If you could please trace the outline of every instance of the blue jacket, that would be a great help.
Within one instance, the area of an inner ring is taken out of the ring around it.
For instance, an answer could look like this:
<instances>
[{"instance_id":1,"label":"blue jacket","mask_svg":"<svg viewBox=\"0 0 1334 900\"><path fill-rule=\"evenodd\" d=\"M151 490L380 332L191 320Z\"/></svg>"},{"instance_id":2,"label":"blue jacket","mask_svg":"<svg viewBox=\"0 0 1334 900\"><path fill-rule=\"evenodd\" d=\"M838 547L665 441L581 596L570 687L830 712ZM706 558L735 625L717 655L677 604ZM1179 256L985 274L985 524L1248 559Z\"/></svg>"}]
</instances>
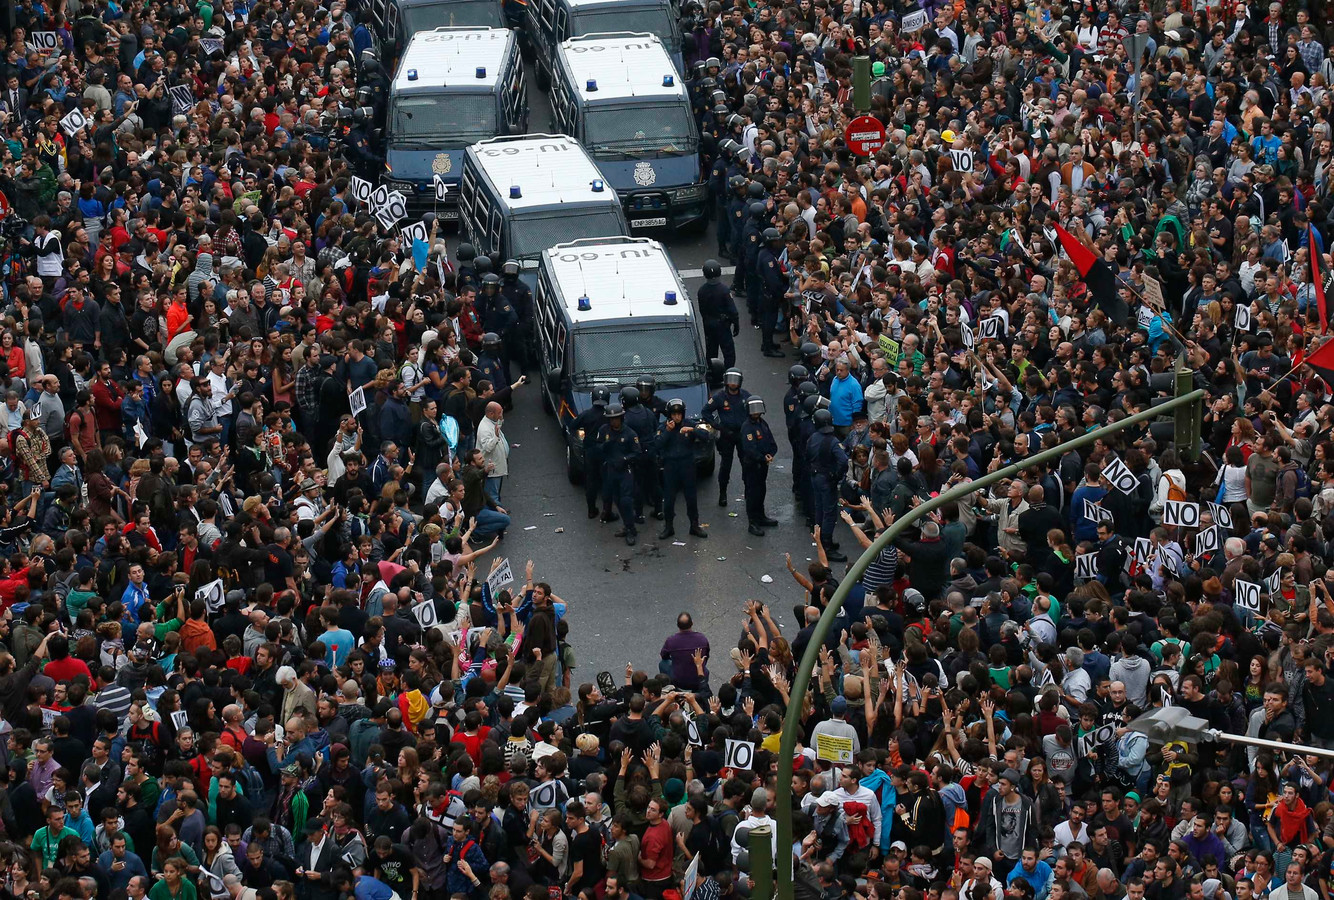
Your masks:
<instances>
[{"instance_id":1,"label":"blue jacket","mask_svg":"<svg viewBox=\"0 0 1334 900\"><path fill-rule=\"evenodd\" d=\"M476 878L482 879L488 871L489 864L478 844L474 841L457 842L451 837L446 844L445 853L451 860L447 867L446 890L451 894L462 894L470 896L482 890L460 872L457 863L460 857L466 860Z\"/></svg>"},{"instance_id":2,"label":"blue jacket","mask_svg":"<svg viewBox=\"0 0 1334 900\"><path fill-rule=\"evenodd\" d=\"M850 375L841 379L836 377L831 380L829 387L830 410L834 426L842 427L851 426L853 415L863 407L863 392L859 382Z\"/></svg>"},{"instance_id":3,"label":"blue jacket","mask_svg":"<svg viewBox=\"0 0 1334 900\"><path fill-rule=\"evenodd\" d=\"M889 775L880 769L876 769L869 775L860 780L860 786L877 793L882 811L882 821L890 822L894 821L893 817L897 802L897 792ZM891 844L891 828L882 828L881 841L881 852L888 852Z\"/></svg>"}]
</instances>

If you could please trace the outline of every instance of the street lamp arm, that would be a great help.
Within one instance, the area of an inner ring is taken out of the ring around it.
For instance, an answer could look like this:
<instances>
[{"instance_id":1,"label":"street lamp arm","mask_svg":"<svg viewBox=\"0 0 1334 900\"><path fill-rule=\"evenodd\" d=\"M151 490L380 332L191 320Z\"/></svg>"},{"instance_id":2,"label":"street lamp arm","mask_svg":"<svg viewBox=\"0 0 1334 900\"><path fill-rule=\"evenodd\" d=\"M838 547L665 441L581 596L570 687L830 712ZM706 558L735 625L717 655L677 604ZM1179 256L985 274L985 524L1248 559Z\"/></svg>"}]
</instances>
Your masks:
<instances>
[{"instance_id":1,"label":"street lamp arm","mask_svg":"<svg viewBox=\"0 0 1334 900\"><path fill-rule=\"evenodd\" d=\"M957 502L1034 466L1057 460L1069 451L1089 444L1117 431L1161 417L1168 412L1203 400L1206 391L1195 390L1038 453L1025 460L983 475L975 480L952 488L908 511L875 539L853 563L818 620L794 677L785 717L778 759L780 768L775 800L775 816L777 828L777 895L780 900L793 900L792 845L792 793L790 772L783 771L793 758L806 695L819 654L852 586L860 581L871 562L917 521L949 503Z\"/></svg>"}]
</instances>

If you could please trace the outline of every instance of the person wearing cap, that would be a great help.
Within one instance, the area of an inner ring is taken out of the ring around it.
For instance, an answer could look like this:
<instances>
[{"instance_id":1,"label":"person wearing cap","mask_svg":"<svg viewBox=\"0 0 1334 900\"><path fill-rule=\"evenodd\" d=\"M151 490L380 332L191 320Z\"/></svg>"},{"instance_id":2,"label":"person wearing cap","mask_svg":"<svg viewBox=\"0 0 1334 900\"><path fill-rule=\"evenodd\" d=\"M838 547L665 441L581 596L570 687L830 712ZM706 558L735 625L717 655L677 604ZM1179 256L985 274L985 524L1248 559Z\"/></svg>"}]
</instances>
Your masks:
<instances>
[{"instance_id":1,"label":"person wearing cap","mask_svg":"<svg viewBox=\"0 0 1334 900\"><path fill-rule=\"evenodd\" d=\"M816 854L823 862L837 866L848 846L849 836L840 798L835 791L826 791L818 798L813 818L813 831L816 837Z\"/></svg>"},{"instance_id":2,"label":"person wearing cap","mask_svg":"<svg viewBox=\"0 0 1334 900\"><path fill-rule=\"evenodd\" d=\"M1010 873L1020 865L1020 860L1025 851L1033 855L1033 861L1037 861L1033 850L1038 844L1038 820L1035 803L1019 791L1021 777L1015 769L1007 768L1002 771L993 791L984 797L979 819L977 842L981 852L992 860L994 871L1007 873L1005 885L1014 877Z\"/></svg>"},{"instance_id":3,"label":"person wearing cap","mask_svg":"<svg viewBox=\"0 0 1334 900\"><path fill-rule=\"evenodd\" d=\"M340 854L336 839L332 835L328 820L322 817L315 817L306 821L304 828L305 841L296 848L298 896L304 895L307 900L337 900L338 892L334 884L334 872L339 863Z\"/></svg>"}]
</instances>

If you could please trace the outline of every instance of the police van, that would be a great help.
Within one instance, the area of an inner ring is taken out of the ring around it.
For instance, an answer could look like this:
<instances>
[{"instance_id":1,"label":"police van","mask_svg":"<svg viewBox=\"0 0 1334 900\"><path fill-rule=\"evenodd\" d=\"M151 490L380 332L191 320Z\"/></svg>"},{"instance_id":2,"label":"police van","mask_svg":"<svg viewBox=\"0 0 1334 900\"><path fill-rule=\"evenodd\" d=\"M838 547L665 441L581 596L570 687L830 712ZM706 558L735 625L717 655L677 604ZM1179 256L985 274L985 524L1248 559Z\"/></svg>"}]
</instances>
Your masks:
<instances>
[{"instance_id":1,"label":"police van","mask_svg":"<svg viewBox=\"0 0 1334 900\"><path fill-rule=\"evenodd\" d=\"M623 237L610 239L584 239L559 244L541 253L535 296L543 405L557 416L566 434L568 476L575 482L583 476L582 436L569 426L590 405L593 388L607 387L614 395L619 387L651 375L657 382L657 397L683 399L689 415L698 416L708 399L702 326L693 303L666 250L658 242L644 238ZM710 427L701 426L711 439L699 443L696 463L705 475L712 470L715 450Z\"/></svg>"},{"instance_id":2,"label":"police van","mask_svg":"<svg viewBox=\"0 0 1334 900\"><path fill-rule=\"evenodd\" d=\"M687 92L659 38L647 33L617 32L571 38L560 45L555 77L550 96L557 128L578 138L621 197L632 231L707 223L707 175L701 171L700 138Z\"/></svg>"},{"instance_id":3,"label":"police van","mask_svg":"<svg viewBox=\"0 0 1334 900\"><path fill-rule=\"evenodd\" d=\"M382 58L389 60L399 53L415 34L443 27L505 27L507 23L502 0L371 0L368 8L371 27L380 46Z\"/></svg>"},{"instance_id":4,"label":"police van","mask_svg":"<svg viewBox=\"0 0 1334 900\"><path fill-rule=\"evenodd\" d=\"M457 200L464 148L480 139L526 131L528 120L525 74L515 32L504 27L439 28L414 35L401 59L391 88L387 124L385 185L405 193L412 217L431 209L445 220L458 218ZM443 201L437 203L435 181L438 175L447 187Z\"/></svg>"},{"instance_id":5,"label":"police van","mask_svg":"<svg viewBox=\"0 0 1334 900\"><path fill-rule=\"evenodd\" d=\"M622 31L653 34L659 38L672 60L678 76L682 74L682 37L677 6L673 0L528 0L524 13L524 33L525 51L536 63L536 81L541 90L548 89L556 77L556 59L560 45L570 38L589 34Z\"/></svg>"},{"instance_id":6,"label":"police van","mask_svg":"<svg viewBox=\"0 0 1334 900\"><path fill-rule=\"evenodd\" d=\"M601 172L577 141L565 135L535 134L483 140L465 151L459 197L461 234L473 245L479 255L497 251L503 258L519 260L524 281L534 287L540 254L561 241L583 238L610 238L627 234L626 220L616 192L607 185Z\"/></svg>"}]
</instances>

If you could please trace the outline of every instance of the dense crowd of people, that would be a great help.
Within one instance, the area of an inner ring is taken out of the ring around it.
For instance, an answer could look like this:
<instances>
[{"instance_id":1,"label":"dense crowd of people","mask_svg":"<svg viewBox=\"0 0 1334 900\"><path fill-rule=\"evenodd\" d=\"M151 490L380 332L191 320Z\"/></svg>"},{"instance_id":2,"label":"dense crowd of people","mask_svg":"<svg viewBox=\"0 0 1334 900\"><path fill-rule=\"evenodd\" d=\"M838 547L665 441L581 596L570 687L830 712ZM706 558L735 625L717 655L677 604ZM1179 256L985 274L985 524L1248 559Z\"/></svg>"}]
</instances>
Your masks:
<instances>
[{"instance_id":1,"label":"dense crowd of people","mask_svg":"<svg viewBox=\"0 0 1334 900\"><path fill-rule=\"evenodd\" d=\"M637 397L646 441L626 437L610 392L587 412L617 468L591 472L588 514L634 526L686 494L691 536L701 538L689 428L715 429L721 502L736 458L753 535L776 524L764 506L770 462L790 452L793 492L819 559L790 569L792 608L738 598L740 634L720 659L684 612L655 662L587 677L576 669L577 589L541 581L541 559L507 581L494 547L507 535L505 413L533 363L530 295L518 261L450 255L433 227L427 266L354 202L344 148L368 146L347 109L384 70L361 55L373 42L366 4L228 0L185 4L13 3L0 83L4 310L0 314L0 639L2 899L712 900L749 895L789 861L801 900L1330 900L1334 829L1328 757L1280 747L1334 748L1334 344L1326 344L1332 168L1330 22L1324 6L1107 2L686 2L686 65L712 189L718 257L698 295L707 348L730 371L705 409L677 409L669 384ZM1118 431L941 508L875 552L819 647L810 647L846 561L925 500L1151 407L1175 393L1177 365L1207 392L1199 443L1148 425ZM735 365L744 309L764 355L792 362L783 406L753 402ZM858 158L842 138L854 113L853 55L870 56L869 111L888 131L884 147ZM1159 745L1129 724L1167 706L1276 748L1181 734ZM798 661L819 657L789 759L779 752ZM778 848L774 803L791 786L793 846Z\"/></svg>"}]
</instances>

